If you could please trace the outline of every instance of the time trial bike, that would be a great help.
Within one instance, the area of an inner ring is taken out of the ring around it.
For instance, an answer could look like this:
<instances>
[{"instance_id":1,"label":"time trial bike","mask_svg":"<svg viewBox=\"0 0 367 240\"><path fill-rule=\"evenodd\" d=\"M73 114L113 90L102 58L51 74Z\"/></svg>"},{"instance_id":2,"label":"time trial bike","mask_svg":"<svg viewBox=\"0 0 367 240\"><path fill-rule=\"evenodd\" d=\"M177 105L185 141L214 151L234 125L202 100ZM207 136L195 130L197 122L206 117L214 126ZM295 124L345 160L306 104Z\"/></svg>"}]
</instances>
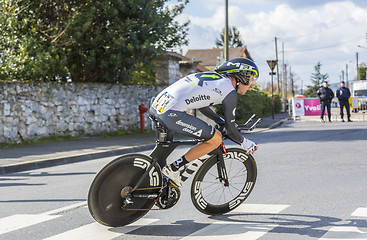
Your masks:
<instances>
[{"instance_id":1,"label":"time trial bike","mask_svg":"<svg viewBox=\"0 0 367 240\"><path fill-rule=\"evenodd\" d=\"M90 187L88 195L88 207L91 214L96 221L104 225L115 227L126 225L138 220L151 210L162 210L171 208L177 203L180 197L180 189L169 179L162 174L161 170L166 164L166 158L180 145L197 145L202 140L173 140L173 132L166 129L155 118L151 117L157 133L156 146L149 155L139 154L126 154L112 161L102 168L95 177ZM195 172L191 186L191 199L193 204L200 212L210 215L222 214L230 211L241 205L253 190L257 175L257 168L255 160L252 155L247 155L242 148L231 148L225 149L223 142L219 147L207 155L191 162L180 173L183 183ZM251 131L261 122L261 118L257 119L255 113L245 124L238 126L239 130ZM225 133L223 139L227 138Z\"/></svg>"}]
</instances>

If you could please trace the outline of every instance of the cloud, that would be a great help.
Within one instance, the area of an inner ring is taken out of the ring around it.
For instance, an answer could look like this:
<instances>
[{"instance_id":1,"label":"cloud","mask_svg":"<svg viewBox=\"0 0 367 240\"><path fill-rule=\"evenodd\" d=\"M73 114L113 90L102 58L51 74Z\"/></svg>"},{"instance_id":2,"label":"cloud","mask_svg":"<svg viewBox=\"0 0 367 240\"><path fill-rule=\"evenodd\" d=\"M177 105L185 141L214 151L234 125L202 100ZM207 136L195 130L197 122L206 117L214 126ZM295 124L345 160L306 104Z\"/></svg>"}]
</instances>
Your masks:
<instances>
[{"instance_id":1,"label":"cloud","mask_svg":"<svg viewBox=\"0 0 367 240\"><path fill-rule=\"evenodd\" d=\"M355 52L363 50L357 48L358 43L366 46L367 18L367 9L362 7L365 1L296 1L286 0L270 9L250 13L246 12L246 7L251 1L233 0L229 8L229 22L238 28L252 56L259 65L260 71L269 72L266 60L275 58L275 48L274 37L278 37L279 58L281 58L281 47L283 41L285 46L285 60L299 78L303 80L306 85L310 84L310 78L314 66L319 60L323 63L321 71L330 75L330 82L339 82L340 75L346 64L350 64L349 75L355 76ZM214 42L224 27L224 4L213 8L213 14L208 17L192 16L187 13L184 17L191 20L191 29L189 35L190 44L187 49L210 48L214 47ZM367 62L367 49L361 55L360 62ZM262 4L266 5L270 1L260 0L256 3L258 7ZM212 6L220 2L215 0Z\"/></svg>"},{"instance_id":2,"label":"cloud","mask_svg":"<svg viewBox=\"0 0 367 240\"><path fill-rule=\"evenodd\" d=\"M301 8L314 7L321 6L328 3L333 3L344 2L347 0L313 0L301 1L287 0L283 0L282 2L287 4L294 8ZM365 6L367 6L367 2L364 0L354 0L353 2L358 5L362 7Z\"/></svg>"},{"instance_id":3,"label":"cloud","mask_svg":"<svg viewBox=\"0 0 367 240\"><path fill-rule=\"evenodd\" d=\"M354 59L357 43L364 38L367 24L367 20L361 16L366 16L367 10L363 9L351 2L332 2L317 8L300 10L295 9L288 5L280 5L273 11L266 13L251 14L246 17L248 22L253 23L247 26L247 31L254 33L251 38L247 41L250 51L255 55L261 56L262 52L250 46L276 35L285 45L286 59L289 64L294 66L293 70L301 77L306 80L309 80L310 73L304 69L305 64L314 65L319 61L324 62L323 70L329 72L332 81L338 81L340 73L344 66L349 60ZM354 14L348 15L344 14L347 12Z\"/></svg>"}]
</instances>

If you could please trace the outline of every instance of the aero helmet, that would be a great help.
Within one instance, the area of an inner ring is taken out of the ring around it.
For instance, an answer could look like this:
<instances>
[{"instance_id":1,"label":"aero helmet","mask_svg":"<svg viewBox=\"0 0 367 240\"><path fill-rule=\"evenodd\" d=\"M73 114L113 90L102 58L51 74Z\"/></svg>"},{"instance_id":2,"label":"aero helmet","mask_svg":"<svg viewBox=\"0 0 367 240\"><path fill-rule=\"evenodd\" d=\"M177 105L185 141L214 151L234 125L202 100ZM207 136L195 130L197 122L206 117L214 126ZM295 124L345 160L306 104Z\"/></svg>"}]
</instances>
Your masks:
<instances>
[{"instance_id":1,"label":"aero helmet","mask_svg":"<svg viewBox=\"0 0 367 240\"><path fill-rule=\"evenodd\" d=\"M257 65L252 61L250 59L244 58L237 58L233 59L223 63L214 69L217 73L228 76L233 76L236 80L236 81L241 83L245 85L249 85L251 76L254 75L255 77L253 83L258 79L259 73Z\"/></svg>"}]
</instances>

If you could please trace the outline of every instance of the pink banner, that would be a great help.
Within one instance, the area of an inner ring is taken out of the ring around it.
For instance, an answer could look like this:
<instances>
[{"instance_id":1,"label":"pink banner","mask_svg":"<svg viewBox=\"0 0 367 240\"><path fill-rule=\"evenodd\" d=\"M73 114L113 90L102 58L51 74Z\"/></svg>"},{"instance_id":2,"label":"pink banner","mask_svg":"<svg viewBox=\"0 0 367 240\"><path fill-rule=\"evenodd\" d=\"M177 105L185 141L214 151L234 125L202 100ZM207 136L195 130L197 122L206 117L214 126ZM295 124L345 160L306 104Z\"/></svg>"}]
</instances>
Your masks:
<instances>
[{"instance_id":1,"label":"pink banner","mask_svg":"<svg viewBox=\"0 0 367 240\"><path fill-rule=\"evenodd\" d=\"M304 99L304 104L305 116L320 116L321 114L321 109L320 100L318 99ZM325 109L324 115L328 114L327 113L327 110Z\"/></svg>"}]
</instances>

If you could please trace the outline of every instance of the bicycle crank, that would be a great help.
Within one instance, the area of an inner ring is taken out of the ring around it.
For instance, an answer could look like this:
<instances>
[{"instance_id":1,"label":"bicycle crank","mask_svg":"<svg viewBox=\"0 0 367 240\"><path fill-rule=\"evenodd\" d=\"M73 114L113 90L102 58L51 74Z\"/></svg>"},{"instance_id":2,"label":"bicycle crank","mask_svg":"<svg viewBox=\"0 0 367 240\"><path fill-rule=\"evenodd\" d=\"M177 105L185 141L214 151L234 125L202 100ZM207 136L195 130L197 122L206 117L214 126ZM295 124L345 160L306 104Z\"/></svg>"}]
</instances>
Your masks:
<instances>
[{"instance_id":1,"label":"bicycle crank","mask_svg":"<svg viewBox=\"0 0 367 240\"><path fill-rule=\"evenodd\" d=\"M170 184L165 188L163 190L158 197L155 203L160 209L168 209L174 206L178 201L180 197L180 191L178 187L174 186L171 184Z\"/></svg>"}]
</instances>

